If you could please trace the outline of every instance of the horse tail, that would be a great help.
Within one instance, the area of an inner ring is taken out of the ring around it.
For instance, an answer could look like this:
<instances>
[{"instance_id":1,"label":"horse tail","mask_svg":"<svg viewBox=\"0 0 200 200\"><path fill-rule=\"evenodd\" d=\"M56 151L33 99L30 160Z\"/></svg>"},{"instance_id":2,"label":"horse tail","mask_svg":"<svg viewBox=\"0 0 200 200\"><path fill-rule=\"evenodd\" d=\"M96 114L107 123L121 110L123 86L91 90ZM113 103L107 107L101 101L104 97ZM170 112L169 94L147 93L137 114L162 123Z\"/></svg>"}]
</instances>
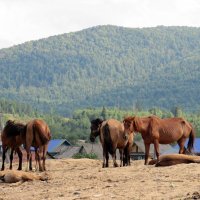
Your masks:
<instances>
[{"instance_id":1,"label":"horse tail","mask_svg":"<svg viewBox=\"0 0 200 200\"><path fill-rule=\"evenodd\" d=\"M192 129L189 136L188 146L187 144L187 149L189 153L192 153L193 148L194 144L195 136L195 131L192 125L191 126Z\"/></svg>"},{"instance_id":2,"label":"horse tail","mask_svg":"<svg viewBox=\"0 0 200 200\"><path fill-rule=\"evenodd\" d=\"M41 141L42 145L47 144L50 139L49 137L49 133L48 135L45 134L43 130L42 130L34 124L33 125L32 129L33 127L33 134L35 138L37 132L38 134L38 135Z\"/></svg>"},{"instance_id":3,"label":"horse tail","mask_svg":"<svg viewBox=\"0 0 200 200\"><path fill-rule=\"evenodd\" d=\"M110 133L109 125L106 123L106 124L103 128L104 143L105 146L109 153L112 155L114 152L113 146Z\"/></svg>"}]
</instances>

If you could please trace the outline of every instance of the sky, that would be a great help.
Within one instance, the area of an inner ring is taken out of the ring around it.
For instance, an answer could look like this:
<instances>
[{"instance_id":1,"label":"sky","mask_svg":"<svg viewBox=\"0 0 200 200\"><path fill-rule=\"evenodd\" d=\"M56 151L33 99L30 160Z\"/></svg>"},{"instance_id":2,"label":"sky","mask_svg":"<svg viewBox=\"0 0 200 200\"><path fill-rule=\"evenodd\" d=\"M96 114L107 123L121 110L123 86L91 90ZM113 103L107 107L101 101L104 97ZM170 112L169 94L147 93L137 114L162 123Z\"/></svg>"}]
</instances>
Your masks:
<instances>
[{"instance_id":1,"label":"sky","mask_svg":"<svg viewBox=\"0 0 200 200\"><path fill-rule=\"evenodd\" d=\"M137 27L154 27L159 25L170 26L187 26L200 27L200 0L0 0L0 49L8 47L28 41L44 38L54 35L78 31L90 27L100 25L113 25L136 28Z\"/></svg>"}]
</instances>

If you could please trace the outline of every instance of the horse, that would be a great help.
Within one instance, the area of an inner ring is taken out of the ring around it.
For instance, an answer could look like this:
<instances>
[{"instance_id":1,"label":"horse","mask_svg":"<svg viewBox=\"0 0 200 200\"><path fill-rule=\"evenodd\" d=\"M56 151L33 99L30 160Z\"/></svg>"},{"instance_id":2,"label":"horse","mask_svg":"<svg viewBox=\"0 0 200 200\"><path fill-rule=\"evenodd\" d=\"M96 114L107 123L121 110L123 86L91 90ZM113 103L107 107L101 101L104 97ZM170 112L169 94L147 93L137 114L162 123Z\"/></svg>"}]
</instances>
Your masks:
<instances>
[{"instance_id":1,"label":"horse","mask_svg":"<svg viewBox=\"0 0 200 200\"><path fill-rule=\"evenodd\" d=\"M98 118L96 119L91 121L91 127L90 142L94 142L96 137L98 136L100 137L100 141L102 145L103 151L103 168L108 166L109 153L111 154L113 161L113 165L114 167L118 167L118 165L116 161L116 149L118 148L120 152L120 166L122 166L122 161L124 166L125 165L125 161L128 160L127 164L130 165L130 158L129 153L132 146L133 140L133 134L126 135L124 132L124 128L122 123L114 119L105 120L105 121L102 120ZM124 155L124 149L127 148L126 150L126 154Z\"/></svg>"},{"instance_id":2,"label":"horse","mask_svg":"<svg viewBox=\"0 0 200 200\"><path fill-rule=\"evenodd\" d=\"M160 118L156 116L142 117L138 117L134 116L136 117L128 117L123 120L124 125L125 129L125 133L134 132L132 131L141 133L145 146L145 165L149 164L148 163L150 144L153 143L157 158L157 163L159 160L159 143L162 144L169 144L175 142L176 140L180 148L179 150L179 154L182 154L186 152L184 145L187 138L189 137L189 139L187 147L187 152L192 153L193 146L195 137L195 133L191 123L182 118L170 118L160 119Z\"/></svg>"},{"instance_id":3,"label":"horse","mask_svg":"<svg viewBox=\"0 0 200 200\"><path fill-rule=\"evenodd\" d=\"M22 183L26 181L31 181L36 180L47 181L49 178L47 174L44 174L38 175L28 172L20 171L10 170L6 170L1 172L0 173L0 181L2 181L6 183L11 183L22 182Z\"/></svg>"},{"instance_id":4,"label":"horse","mask_svg":"<svg viewBox=\"0 0 200 200\"><path fill-rule=\"evenodd\" d=\"M169 166L179 164L183 164L196 163L200 163L200 157L198 156L189 155L179 154L167 154L169 155L164 155L160 156L158 163L157 160L151 160L149 163L149 165L154 165L155 163L155 167Z\"/></svg>"},{"instance_id":5,"label":"horse","mask_svg":"<svg viewBox=\"0 0 200 200\"><path fill-rule=\"evenodd\" d=\"M3 130L1 135L2 145L3 154L2 155L2 165L1 170L3 171L5 167L4 162L5 164L6 153L9 148L11 148L10 161L10 169L12 169L13 154L15 150L15 152L17 152L19 159L19 163L18 170L22 170L22 152L20 148L20 147L24 142L24 138L26 127L24 124L20 123L10 120L8 120Z\"/></svg>"},{"instance_id":6,"label":"horse","mask_svg":"<svg viewBox=\"0 0 200 200\"><path fill-rule=\"evenodd\" d=\"M26 125L26 136L25 147L27 154L27 165L26 170L30 169L29 168L29 162L31 158L30 149L32 145L35 149L36 163L36 167L37 165L37 160L39 164L39 171L45 171L46 169L45 163L48 144L51 138L51 135L50 130L47 124L42 120L38 119L36 119L29 121ZM42 166L41 164L41 157L43 161ZM42 157L41 155L42 153Z\"/></svg>"}]
</instances>

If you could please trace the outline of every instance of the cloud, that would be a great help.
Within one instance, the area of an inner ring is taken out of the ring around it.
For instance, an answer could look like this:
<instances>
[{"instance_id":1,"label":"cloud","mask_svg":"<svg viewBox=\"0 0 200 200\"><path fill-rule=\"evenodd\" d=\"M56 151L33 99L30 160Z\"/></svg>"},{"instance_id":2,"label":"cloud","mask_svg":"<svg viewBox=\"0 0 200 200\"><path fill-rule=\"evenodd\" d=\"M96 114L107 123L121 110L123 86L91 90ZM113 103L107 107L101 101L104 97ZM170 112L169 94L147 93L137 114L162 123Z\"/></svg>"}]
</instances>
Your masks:
<instances>
[{"instance_id":1,"label":"cloud","mask_svg":"<svg viewBox=\"0 0 200 200\"><path fill-rule=\"evenodd\" d=\"M198 0L117 0L33 0L0 0L0 24L1 28L0 37L0 48L4 47L3 42L7 47L10 40L9 45L17 44L26 41L47 37L53 35L74 31L77 31L89 27L99 25L109 24L128 27L150 27L160 25L165 25L169 26L173 25L186 26L200 26L200 1Z\"/></svg>"}]
</instances>

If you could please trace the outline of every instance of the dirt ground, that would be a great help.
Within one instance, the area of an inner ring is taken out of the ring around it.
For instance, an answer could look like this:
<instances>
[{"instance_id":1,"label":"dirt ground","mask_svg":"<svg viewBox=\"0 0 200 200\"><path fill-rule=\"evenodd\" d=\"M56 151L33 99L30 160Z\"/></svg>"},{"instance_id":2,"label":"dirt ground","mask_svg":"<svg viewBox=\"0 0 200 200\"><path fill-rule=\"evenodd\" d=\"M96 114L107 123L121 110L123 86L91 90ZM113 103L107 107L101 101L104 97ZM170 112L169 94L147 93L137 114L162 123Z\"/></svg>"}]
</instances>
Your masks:
<instances>
[{"instance_id":1,"label":"dirt ground","mask_svg":"<svg viewBox=\"0 0 200 200\"><path fill-rule=\"evenodd\" d=\"M47 160L47 172L50 179L47 181L35 181L20 183L15 183L9 184L0 182L0 200L17 200L26 199L24 200L57 199L99 199L103 200L112 199L143 199L141 200L150 199L164 199L162 200L171 199L200 199L200 164L182 164L174 166L158 168L153 166L144 166L143 161L132 161L132 162L130 167L113 168L111 163L109 168L102 168L102 161L98 160L82 159L64 159L62 160Z\"/></svg>"}]
</instances>

